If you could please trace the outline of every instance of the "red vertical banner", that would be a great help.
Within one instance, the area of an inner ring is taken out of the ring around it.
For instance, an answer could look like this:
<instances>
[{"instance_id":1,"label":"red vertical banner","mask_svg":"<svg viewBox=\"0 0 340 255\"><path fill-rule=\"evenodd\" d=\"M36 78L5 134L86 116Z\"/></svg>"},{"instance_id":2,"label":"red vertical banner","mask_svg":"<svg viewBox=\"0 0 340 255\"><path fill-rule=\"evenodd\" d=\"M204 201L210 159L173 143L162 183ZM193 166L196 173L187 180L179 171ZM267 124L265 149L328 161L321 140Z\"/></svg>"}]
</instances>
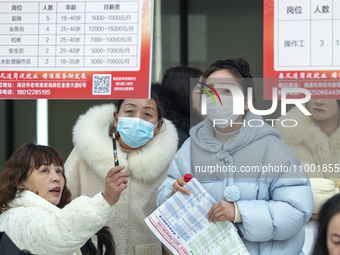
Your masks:
<instances>
[{"instance_id":1,"label":"red vertical banner","mask_svg":"<svg viewBox=\"0 0 340 255\"><path fill-rule=\"evenodd\" d=\"M0 34L2 39L0 43L0 99L26 99L30 98L63 99L111 99L134 98L148 98L150 93L153 16L153 0L95 1L74 0L69 2L48 0L42 1L20 0L22 1L0 1Z\"/></svg>"},{"instance_id":2,"label":"red vertical banner","mask_svg":"<svg viewBox=\"0 0 340 255\"><path fill-rule=\"evenodd\" d=\"M340 98L340 1L306 0L297 1L291 0L264 0L264 53L263 57L264 63L264 99L271 99L272 91L272 87L277 87L280 93L280 88L304 88L309 90L313 98Z\"/></svg>"}]
</instances>

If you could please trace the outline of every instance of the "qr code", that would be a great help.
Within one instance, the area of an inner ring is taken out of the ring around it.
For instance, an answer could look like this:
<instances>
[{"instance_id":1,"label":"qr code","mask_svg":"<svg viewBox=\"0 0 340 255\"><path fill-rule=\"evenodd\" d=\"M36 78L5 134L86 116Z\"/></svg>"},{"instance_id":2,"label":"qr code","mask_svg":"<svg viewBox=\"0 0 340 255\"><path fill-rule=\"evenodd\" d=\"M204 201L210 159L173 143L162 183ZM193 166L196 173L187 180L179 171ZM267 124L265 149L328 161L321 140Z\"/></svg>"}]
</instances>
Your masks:
<instances>
[{"instance_id":1,"label":"qr code","mask_svg":"<svg viewBox=\"0 0 340 255\"><path fill-rule=\"evenodd\" d=\"M93 77L93 81L92 94L95 95L111 95L111 74L94 74Z\"/></svg>"}]
</instances>

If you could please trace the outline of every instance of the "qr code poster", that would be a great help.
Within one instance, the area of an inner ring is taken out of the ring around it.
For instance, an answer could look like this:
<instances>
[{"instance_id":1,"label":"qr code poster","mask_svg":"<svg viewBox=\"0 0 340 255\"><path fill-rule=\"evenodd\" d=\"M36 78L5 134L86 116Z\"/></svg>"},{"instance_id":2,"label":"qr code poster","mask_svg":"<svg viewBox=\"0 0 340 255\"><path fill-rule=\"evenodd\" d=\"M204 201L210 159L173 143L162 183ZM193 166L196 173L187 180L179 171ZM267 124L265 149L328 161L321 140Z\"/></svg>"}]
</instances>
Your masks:
<instances>
[{"instance_id":1,"label":"qr code poster","mask_svg":"<svg viewBox=\"0 0 340 255\"><path fill-rule=\"evenodd\" d=\"M95 95L111 95L111 74L95 74L93 75L92 94Z\"/></svg>"}]
</instances>

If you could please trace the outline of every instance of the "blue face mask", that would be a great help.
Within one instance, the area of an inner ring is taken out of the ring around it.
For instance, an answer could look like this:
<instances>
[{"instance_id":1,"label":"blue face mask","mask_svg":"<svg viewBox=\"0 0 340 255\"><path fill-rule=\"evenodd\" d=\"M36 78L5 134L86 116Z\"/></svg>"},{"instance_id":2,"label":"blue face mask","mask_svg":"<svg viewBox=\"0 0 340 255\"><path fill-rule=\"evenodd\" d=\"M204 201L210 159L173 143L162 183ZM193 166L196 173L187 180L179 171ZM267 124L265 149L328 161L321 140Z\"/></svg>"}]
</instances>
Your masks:
<instances>
[{"instance_id":1,"label":"blue face mask","mask_svg":"<svg viewBox=\"0 0 340 255\"><path fill-rule=\"evenodd\" d=\"M137 148L140 147L148 142L154 135L154 128L158 125L155 125L139 118L129 117L119 117L118 120L119 118L117 129L123 141L129 146L133 148Z\"/></svg>"}]
</instances>

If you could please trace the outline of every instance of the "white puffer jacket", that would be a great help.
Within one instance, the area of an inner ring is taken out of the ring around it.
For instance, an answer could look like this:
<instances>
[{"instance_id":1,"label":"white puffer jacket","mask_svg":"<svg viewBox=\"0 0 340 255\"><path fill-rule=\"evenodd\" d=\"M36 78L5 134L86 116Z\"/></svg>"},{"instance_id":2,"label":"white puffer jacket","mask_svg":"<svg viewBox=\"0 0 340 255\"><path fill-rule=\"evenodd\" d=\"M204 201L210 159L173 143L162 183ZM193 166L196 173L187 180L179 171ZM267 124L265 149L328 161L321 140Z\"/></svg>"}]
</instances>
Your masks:
<instances>
[{"instance_id":1,"label":"white puffer jacket","mask_svg":"<svg viewBox=\"0 0 340 255\"><path fill-rule=\"evenodd\" d=\"M76 199L61 209L55 206L46 200L30 191L24 191L9 204L10 208L0 215L0 231L4 231L20 249L25 249L35 254L62 255L68 255L75 254L75 251L84 245L88 239L95 235L106 223L114 214L114 208L105 200L101 194L98 194L92 198L83 196Z\"/></svg>"},{"instance_id":2,"label":"white puffer jacket","mask_svg":"<svg viewBox=\"0 0 340 255\"><path fill-rule=\"evenodd\" d=\"M294 119L298 123L296 127L284 127L279 125L275 127L281 132L282 140L290 146L300 159L310 179L314 198L314 208L313 213L318 213L325 202L336 193L339 193L340 181L340 128L337 128L329 137L314 123L312 118L303 114L298 108L294 107L288 112L286 116L282 116L279 120Z\"/></svg>"}]
</instances>

